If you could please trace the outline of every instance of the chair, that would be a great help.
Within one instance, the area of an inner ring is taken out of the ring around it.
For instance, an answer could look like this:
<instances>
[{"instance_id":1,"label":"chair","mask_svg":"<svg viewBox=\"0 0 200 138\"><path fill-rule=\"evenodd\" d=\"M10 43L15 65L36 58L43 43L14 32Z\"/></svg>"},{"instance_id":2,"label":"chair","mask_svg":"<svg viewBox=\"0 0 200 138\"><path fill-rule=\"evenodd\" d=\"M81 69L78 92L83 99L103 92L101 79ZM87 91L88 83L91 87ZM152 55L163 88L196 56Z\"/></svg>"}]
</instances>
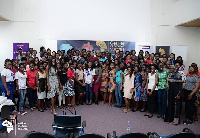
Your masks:
<instances>
[{"instance_id":1,"label":"chair","mask_svg":"<svg viewBox=\"0 0 200 138\"><path fill-rule=\"evenodd\" d=\"M147 135L149 138L154 138L156 135L157 138L161 138L160 137L156 132L148 132Z\"/></svg>"},{"instance_id":2,"label":"chair","mask_svg":"<svg viewBox=\"0 0 200 138\"><path fill-rule=\"evenodd\" d=\"M3 85L1 77L0 76L0 94L2 94L2 89ZM0 75L1 76L1 72Z\"/></svg>"},{"instance_id":3,"label":"chair","mask_svg":"<svg viewBox=\"0 0 200 138\"><path fill-rule=\"evenodd\" d=\"M198 136L192 133L184 132L180 132L182 133L173 134L169 136L166 137L168 138L198 138Z\"/></svg>"},{"instance_id":4,"label":"chair","mask_svg":"<svg viewBox=\"0 0 200 138\"><path fill-rule=\"evenodd\" d=\"M54 135L55 137L59 137L60 138L60 137L65 138L73 138L82 134L81 129L79 129L73 128L75 129L71 128L72 129L68 128L60 128L58 127L54 129Z\"/></svg>"},{"instance_id":5,"label":"chair","mask_svg":"<svg viewBox=\"0 0 200 138\"><path fill-rule=\"evenodd\" d=\"M127 134L123 134L118 138L149 138L146 134L140 133L125 133Z\"/></svg>"},{"instance_id":6,"label":"chair","mask_svg":"<svg viewBox=\"0 0 200 138\"><path fill-rule=\"evenodd\" d=\"M1 121L8 120L10 120L10 106L8 105L4 105L1 109Z\"/></svg>"},{"instance_id":7,"label":"chair","mask_svg":"<svg viewBox=\"0 0 200 138\"><path fill-rule=\"evenodd\" d=\"M56 138L56 137L50 134L46 133L38 132L32 131L28 133L23 137L26 138Z\"/></svg>"},{"instance_id":8,"label":"chair","mask_svg":"<svg viewBox=\"0 0 200 138\"><path fill-rule=\"evenodd\" d=\"M173 134L166 137L169 138L198 138L198 136L197 135L192 132L194 131L192 131L188 128L184 128L182 132L175 134Z\"/></svg>"},{"instance_id":9,"label":"chair","mask_svg":"<svg viewBox=\"0 0 200 138\"><path fill-rule=\"evenodd\" d=\"M3 122L0 121L0 133L6 133L7 138L8 136L7 127L2 125Z\"/></svg>"},{"instance_id":10,"label":"chair","mask_svg":"<svg viewBox=\"0 0 200 138\"><path fill-rule=\"evenodd\" d=\"M109 133L107 133L107 138L112 138L111 134Z\"/></svg>"},{"instance_id":11,"label":"chair","mask_svg":"<svg viewBox=\"0 0 200 138\"><path fill-rule=\"evenodd\" d=\"M116 131L113 131L113 138L117 138Z\"/></svg>"},{"instance_id":12,"label":"chair","mask_svg":"<svg viewBox=\"0 0 200 138\"><path fill-rule=\"evenodd\" d=\"M110 133L107 133L107 138L117 138L116 133L116 131L113 131L113 133L112 137Z\"/></svg>"},{"instance_id":13,"label":"chair","mask_svg":"<svg viewBox=\"0 0 200 138\"><path fill-rule=\"evenodd\" d=\"M81 116L79 115L54 115L54 121L52 125L54 131L54 135L57 137L65 137L71 135L69 134L73 134L73 137L75 137L84 133L84 127L86 127L86 123L84 120L82 123L82 127L81 124Z\"/></svg>"},{"instance_id":14,"label":"chair","mask_svg":"<svg viewBox=\"0 0 200 138\"><path fill-rule=\"evenodd\" d=\"M81 135L76 137L77 138L104 138L106 137L96 134L85 134Z\"/></svg>"}]
</instances>

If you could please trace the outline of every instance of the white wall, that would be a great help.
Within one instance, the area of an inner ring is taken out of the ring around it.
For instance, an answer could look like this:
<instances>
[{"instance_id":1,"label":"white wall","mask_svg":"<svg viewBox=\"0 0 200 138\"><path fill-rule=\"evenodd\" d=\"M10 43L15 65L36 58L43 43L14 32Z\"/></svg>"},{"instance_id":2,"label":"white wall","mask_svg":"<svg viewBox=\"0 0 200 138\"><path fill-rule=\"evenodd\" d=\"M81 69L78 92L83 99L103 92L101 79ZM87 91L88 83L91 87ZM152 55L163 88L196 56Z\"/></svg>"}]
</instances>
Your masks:
<instances>
[{"instance_id":1,"label":"white wall","mask_svg":"<svg viewBox=\"0 0 200 138\"><path fill-rule=\"evenodd\" d=\"M29 43L29 46L39 50L39 46L43 42L38 39L39 33L39 21L38 23L39 15L39 5L38 7L39 1L37 0L28 0L30 1L22 0L15 0L14 3L14 17L12 21L10 22L0 22L0 40L1 52L0 61L1 65L0 68L0 72L3 68L3 64L5 59L7 58L12 59L13 55L13 43Z\"/></svg>"},{"instance_id":2,"label":"white wall","mask_svg":"<svg viewBox=\"0 0 200 138\"><path fill-rule=\"evenodd\" d=\"M150 0L61 0L57 1L55 6L55 0L41 0L40 25L40 38L44 39L67 40L98 40L119 41L150 42L150 17L151 13L150 8Z\"/></svg>"},{"instance_id":3,"label":"white wall","mask_svg":"<svg viewBox=\"0 0 200 138\"><path fill-rule=\"evenodd\" d=\"M186 66L186 71L190 64L194 62L198 64L200 67L200 61L199 63L200 56L199 51L200 53L200 32L199 28L185 27L177 27L175 26L183 22L179 22L181 21L186 22L187 20L195 17L195 18L199 16L200 18L199 6L195 5L196 3L200 4L197 0L190 0L190 4L188 4L188 0L152 0L151 7L151 14L152 12L151 18L152 28L151 26L152 32L152 45L156 46L157 45L164 45L168 46L179 45L184 45L188 46L187 58L189 58L184 63ZM181 7L184 6L186 7Z\"/></svg>"},{"instance_id":4,"label":"white wall","mask_svg":"<svg viewBox=\"0 0 200 138\"><path fill-rule=\"evenodd\" d=\"M176 24L178 24L190 21L191 20L198 18L200 18L200 0L174 0L175 2L175 17L179 17L178 18L174 18L176 22Z\"/></svg>"},{"instance_id":5,"label":"white wall","mask_svg":"<svg viewBox=\"0 0 200 138\"><path fill-rule=\"evenodd\" d=\"M200 13L198 8L199 0L151 0L151 45L155 46L156 45L171 45L169 46L178 45L188 45L188 59L185 63L187 67L193 62L195 62L200 66L199 58L200 60L200 32L198 28L174 27L178 24L184 22L189 19L198 17ZM13 54L12 55L13 49L13 43L29 43L31 47L39 51L39 47L43 46L51 48L52 50L56 50L57 47L56 40L45 40L39 39L40 33L40 26L39 22L40 14L39 10L40 6L39 7L40 1L38 0L14 0L14 16L12 22L0 22L0 44L1 48L0 61L1 65L0 66L0 72L3 68L3 63L6 58L12 58ZM76 34L76 39L80 39L80 34ZM73 16L73 12L70 13L72 17ZM124 6L123 9L127 10Z\"/></svg>"},{"instance_id":6,"label":"white wall","mask_svg":"<svg viewBox=\"0 0 200 138\"><path fill-rule=\"evenodd\" d=\"M4 19L13 20L14 14L14 0L0 0L0 16L6 18Z\"/></svg>"}]
</instances>

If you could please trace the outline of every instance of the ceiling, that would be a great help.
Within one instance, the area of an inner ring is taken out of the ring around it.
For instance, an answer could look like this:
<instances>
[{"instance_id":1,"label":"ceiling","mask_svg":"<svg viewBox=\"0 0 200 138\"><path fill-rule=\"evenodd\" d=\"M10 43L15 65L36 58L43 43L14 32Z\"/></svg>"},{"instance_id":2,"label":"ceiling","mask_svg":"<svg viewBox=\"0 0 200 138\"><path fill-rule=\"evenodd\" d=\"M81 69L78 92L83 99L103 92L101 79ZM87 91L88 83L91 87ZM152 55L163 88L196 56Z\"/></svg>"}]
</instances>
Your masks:
<instances>
[{"instance_id":1,"label":"ceiling","mask_svg":"<svg viewBox=\"0 0 200 138\"><path fill-rule=\"evenodd\" d=\"M178 26L191 27L200 27L200 18L199 18L192 20L188 22L180 24Z\"/></svg>"},{"instance_id":2,"label":"ceiling","mask_svg":"<svg viewBox=\"0 0 200 138\"><path fill-rule=\"evenodd\" d=\"M0 16L0 21L9 21L9 20L4 18Z\"/></svg>"}]
</instances>

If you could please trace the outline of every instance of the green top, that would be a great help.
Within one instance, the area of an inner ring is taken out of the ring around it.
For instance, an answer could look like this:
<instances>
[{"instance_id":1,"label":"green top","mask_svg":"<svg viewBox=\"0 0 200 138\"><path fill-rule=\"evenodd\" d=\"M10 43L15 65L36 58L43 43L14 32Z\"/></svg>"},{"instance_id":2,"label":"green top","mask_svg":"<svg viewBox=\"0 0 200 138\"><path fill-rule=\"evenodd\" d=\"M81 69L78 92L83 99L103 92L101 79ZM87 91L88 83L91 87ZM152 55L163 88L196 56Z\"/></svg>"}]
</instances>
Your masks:
<instances>
[{"instance_id":1,"label":"green top","mask_svg":"<svg viewBox=\"0 0 200 138\"><path fill-rule=\"evenodd\" d=\"M158 89L166 89L166 85L168 73L169 72L165 71L161 73L157 72L158 76Z\"/></svg>"}]
</instances>

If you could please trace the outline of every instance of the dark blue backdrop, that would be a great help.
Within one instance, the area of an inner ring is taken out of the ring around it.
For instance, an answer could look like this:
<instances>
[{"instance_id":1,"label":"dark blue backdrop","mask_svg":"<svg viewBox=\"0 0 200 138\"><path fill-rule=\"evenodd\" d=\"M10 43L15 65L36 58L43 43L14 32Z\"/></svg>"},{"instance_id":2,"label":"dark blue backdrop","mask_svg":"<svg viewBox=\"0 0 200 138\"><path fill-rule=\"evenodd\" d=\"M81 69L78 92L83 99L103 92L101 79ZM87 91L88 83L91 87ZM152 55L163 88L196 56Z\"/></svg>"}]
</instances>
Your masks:
<instances>
[{"instance_id":1,"label":"dark blue backdrop","mask_svg":"<svg viewBox=\"0 0 200 138\"><path fill-rule=\"evenodd\" d=\"M66 52L70 49L72 48L80 50L83 48L85 48L87 50L99 50L103 52L104 51L108 51L112 53L113 54L115 50L116 49L118 48L123 51L128 51L135 50L135 42L123 41L99 41L83 40L57 40L57 50L65 50Z\"/></svg>"}]
</instances>

